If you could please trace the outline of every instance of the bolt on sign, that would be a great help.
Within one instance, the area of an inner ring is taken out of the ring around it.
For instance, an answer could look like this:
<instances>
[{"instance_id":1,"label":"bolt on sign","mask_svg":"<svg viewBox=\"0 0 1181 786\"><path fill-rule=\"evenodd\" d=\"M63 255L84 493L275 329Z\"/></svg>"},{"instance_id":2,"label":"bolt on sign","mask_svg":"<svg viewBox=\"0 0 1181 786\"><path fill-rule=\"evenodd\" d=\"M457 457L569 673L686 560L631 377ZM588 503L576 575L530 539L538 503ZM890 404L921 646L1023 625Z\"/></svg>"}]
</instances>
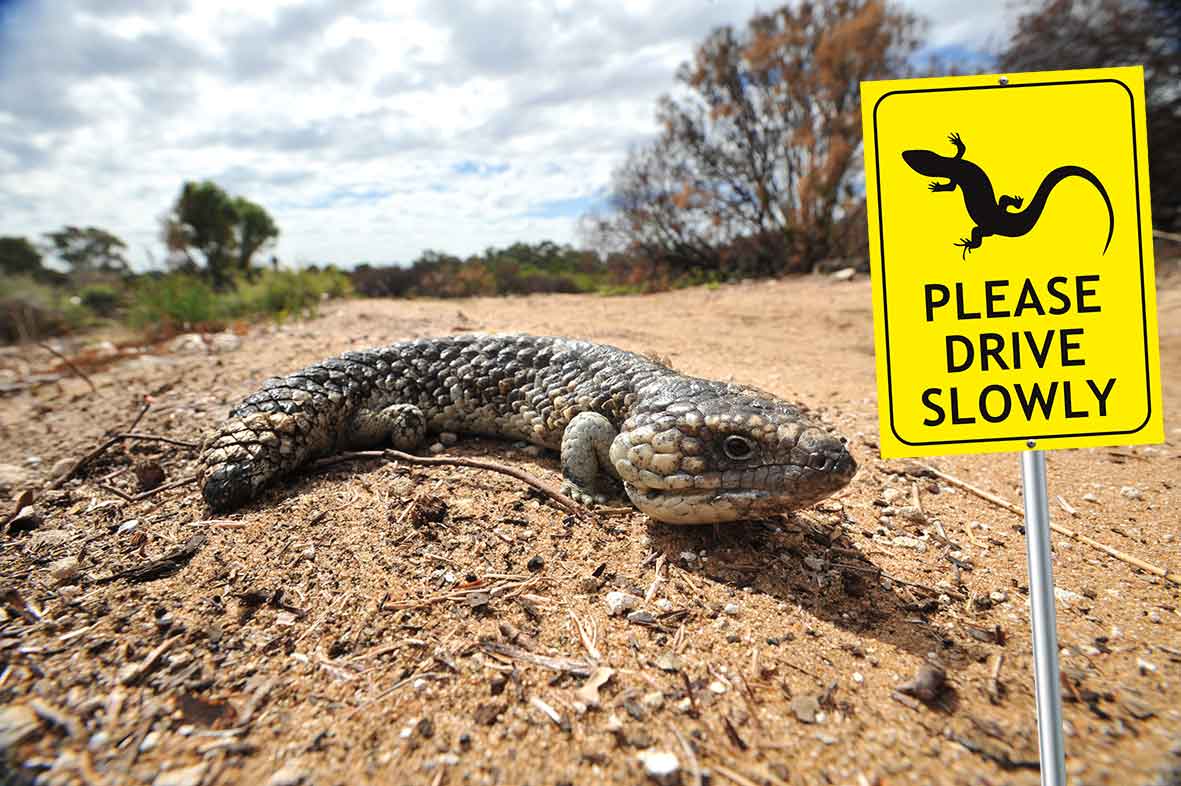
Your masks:
<instances>
[{"instance_id":1,"label":"bolt on sign","mask_svg":"<svg viewBox=\"0 0 1181 786\"><path fill-rule=\"evenodd\" d=\"M1023 450L1032 439L1040 449L1163 442L1142 71L1141 67L870 82L861 85L882 456L887 457Z\"/></svg>"}]
</instances>

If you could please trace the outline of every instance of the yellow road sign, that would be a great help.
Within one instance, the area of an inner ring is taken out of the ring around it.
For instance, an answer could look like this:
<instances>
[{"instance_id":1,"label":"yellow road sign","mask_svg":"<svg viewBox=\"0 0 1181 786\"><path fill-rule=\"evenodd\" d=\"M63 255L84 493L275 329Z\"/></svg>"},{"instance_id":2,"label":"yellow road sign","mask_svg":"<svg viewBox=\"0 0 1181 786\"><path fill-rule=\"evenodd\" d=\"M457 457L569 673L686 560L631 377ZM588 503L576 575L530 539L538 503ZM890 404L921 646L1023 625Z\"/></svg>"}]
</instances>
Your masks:
<instances>
[{"instance_id":1,"label":"yellow road sign","mask_svg":"<svg viewBox=\"0 0 1181 786\"><path fill-rule=\"evenodd\" d=\"M1032 438L1040 449L1163 442L1142 71L1139 67L861 83L882 456L888 457L1022 450Z\"/></svg>"}]
</instances>

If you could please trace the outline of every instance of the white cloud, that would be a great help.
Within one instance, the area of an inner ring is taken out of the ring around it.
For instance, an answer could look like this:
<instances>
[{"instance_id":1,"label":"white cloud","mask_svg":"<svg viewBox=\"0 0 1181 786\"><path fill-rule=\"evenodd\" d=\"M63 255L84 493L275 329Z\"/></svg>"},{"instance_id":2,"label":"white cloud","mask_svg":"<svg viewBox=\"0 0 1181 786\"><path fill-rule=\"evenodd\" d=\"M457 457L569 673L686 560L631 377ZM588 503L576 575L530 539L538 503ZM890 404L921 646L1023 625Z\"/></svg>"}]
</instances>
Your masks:
<instances>
[{"instance_id":1,"label":"white cloud","mask_svg":"<svg viewBox=\"0 0 1181 786\"><path fill-rule=\"evenodd\" d=\"M103 226L126 239L140 268L151 253L161 257L156 224L186 179L209 178L268 207L282 230L278 256L292 262L408 261L427 247L463 254L518 240L574 240L577 211L599 197L629 145L653 135L655 98L672 87L675 68L713 27L743 23L762 4L749 0L549 1L423 0L419 3L325 0L267 5L201 1L61 0L52 4L20 0L0 6L0 233L37 237L66 223ZM1004 30L999 4L911 0L910 6L932 18L931 45L973 50L997 43Z\"/></svg>"}]
</instances>

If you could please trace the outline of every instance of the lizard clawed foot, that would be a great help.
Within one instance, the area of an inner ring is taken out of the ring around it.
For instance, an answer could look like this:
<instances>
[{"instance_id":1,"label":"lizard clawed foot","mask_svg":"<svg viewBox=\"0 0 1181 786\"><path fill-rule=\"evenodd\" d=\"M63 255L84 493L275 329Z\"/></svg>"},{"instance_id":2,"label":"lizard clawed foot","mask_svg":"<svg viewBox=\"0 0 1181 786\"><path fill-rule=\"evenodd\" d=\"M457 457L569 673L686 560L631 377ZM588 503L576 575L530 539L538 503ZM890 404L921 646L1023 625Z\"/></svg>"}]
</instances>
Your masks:
<instances>
[{"instance_id":1,"label":"lizard clawed foot","mask_svg":"<svg viewBox=\"0 0 1181 786\"><path fill-rule=\"evenodd\" d=\"M940 190L940 183L936 181L931 181L929 184L929 191L935 192Z\"/></svg>"},{"instance_id":2,"label":"lizard clawed foot","mask_svg":"<svg viewBox=\"0 0 1181 786\"><path fill-rule=\"evenodd\" d=\"M1023 203L1023 198L1019 196L1013 196L1012 201L1015 207L1020 208Z\"/></svg>"},{"instance_id":3,"label":"lizard clawed foot","mask_svg":"<svg viewBox=\"0 0 1181 786\"><path fill-rule=\"evenodd\" d=\"M957 146L963 143L960 136L957 132L951 132L948 136L948 141Z\"/></svg>"},{"instance_id":4,"label":"lizard clawed foot","mask_svg":"<svg viewBox=\"0 0 1181 786\"><path fill-rule=\"evenodd\" d=\"M960 241L953 244L954 246L963 248L961 258L966 261L966 255L975 247L970 238L961 238Z\"/></svg>"}]
</instances>

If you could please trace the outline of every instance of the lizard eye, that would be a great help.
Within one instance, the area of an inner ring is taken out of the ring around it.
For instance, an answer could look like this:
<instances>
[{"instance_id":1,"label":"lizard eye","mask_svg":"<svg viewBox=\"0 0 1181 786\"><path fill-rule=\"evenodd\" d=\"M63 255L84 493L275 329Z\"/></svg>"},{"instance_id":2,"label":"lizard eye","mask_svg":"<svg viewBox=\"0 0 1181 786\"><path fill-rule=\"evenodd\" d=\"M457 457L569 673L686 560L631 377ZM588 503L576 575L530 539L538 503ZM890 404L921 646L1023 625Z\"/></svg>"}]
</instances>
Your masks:
<instances>
[{"instance_id":1,"label":"lizard eye","mask_svg":"<svg viewBox=\"0 0 1181 786\"><path fill-rule=\"evenodd\" d=\"M723 443L723 450L727 457L733 460L740 461L746 460L752 457L755 452L755 445L747 438L735 435L726 437Z\"/></svg>"}]
</instances>

